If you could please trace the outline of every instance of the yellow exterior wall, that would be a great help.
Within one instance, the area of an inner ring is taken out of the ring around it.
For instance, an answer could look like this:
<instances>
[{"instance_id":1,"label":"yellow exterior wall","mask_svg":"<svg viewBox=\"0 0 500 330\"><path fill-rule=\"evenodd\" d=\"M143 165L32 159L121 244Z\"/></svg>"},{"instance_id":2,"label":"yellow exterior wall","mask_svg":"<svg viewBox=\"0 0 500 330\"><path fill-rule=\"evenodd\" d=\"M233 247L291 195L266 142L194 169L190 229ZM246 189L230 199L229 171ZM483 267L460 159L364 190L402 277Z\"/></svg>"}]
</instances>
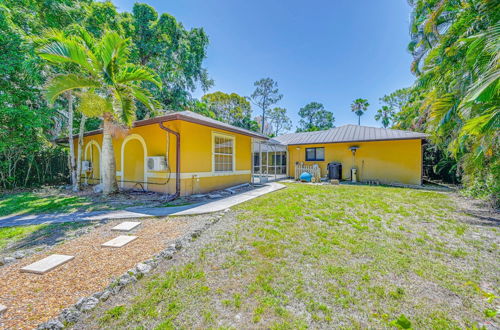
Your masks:
<instances>
[{"instance_id":1,"label":"yellow exterior wall","mask_svg":"<svg viewBox=\"0 0 500 330\"><path fill-rule=\"evenodd\" d=\"M252 141L251 137L185 121L177 120L164 123L166 126L180 133L181 139L180 153L181 167L181 195L187 195L212 191L251 181L251 156ZM161 129L157 123L149 125L131 128L124 137L113 138L118 185L126 188L139 187L136 183L126 181L135 181L144 182L143 186L148 190L166 193L175 193L176 157L176 140L174 135L170 134L167 149L167 132ZM235 138L234 151L235 171L227 173L213 172L212 136L214 132ZM87 153L84 153L83 160L89 160L92 152L93 164L93 172L85 175L89 184L97 184L100 172L97 162L99 150L95 147L96 143L102 150L102 133L84 137L84 151L88 144ZM149 172L144 167L145 154L143 149L146 149L146 156L163 156L167 155L170 171L154 172ZM91 173L95 180L90 180Z\"/></svg>"},{"instance_id":2,"label":"yellow exterior wall","mask_svg":"<svg viewBox=\"0 0 500 330\"><path fill-rule=\"evenodd\" d=\"M358 181L377 180L383 183L400 183L417 185L421 185L422 158L421 139L413 140L397 140L351 143L339 143L304 145L294 145L288 146L289 156L290 175L294 175L296 162L302 162L307 165L318 164L321 169L321 176L327 176L327 164L331 162L340 162L342 165L342 179L350 179L350 170L353 165L358 169ZM325 147L325 161L305 161L305 149L311 147ZM352 146L358 146L353 163L352 153L348 148Z\"/></svg>"}]
</instances>

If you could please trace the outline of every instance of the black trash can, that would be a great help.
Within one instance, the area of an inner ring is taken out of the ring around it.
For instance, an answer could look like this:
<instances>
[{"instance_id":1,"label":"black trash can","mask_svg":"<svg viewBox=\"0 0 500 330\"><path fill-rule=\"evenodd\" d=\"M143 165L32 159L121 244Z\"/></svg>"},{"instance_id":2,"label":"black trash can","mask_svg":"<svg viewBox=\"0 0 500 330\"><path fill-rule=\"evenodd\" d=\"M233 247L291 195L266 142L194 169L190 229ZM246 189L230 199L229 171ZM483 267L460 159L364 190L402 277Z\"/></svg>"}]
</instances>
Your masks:
<instances>
[{"instance_id":1,"label":"black trash can","mask_svg":"<svg viewBox=\"0 0 500 330\"><path fill-rule=\"evenodd\" d=\"M341 180L342 174L342 164L337 162L332 162L328 164L328 177L330 180L333 179Z\"/></svg>"}]
</instances>

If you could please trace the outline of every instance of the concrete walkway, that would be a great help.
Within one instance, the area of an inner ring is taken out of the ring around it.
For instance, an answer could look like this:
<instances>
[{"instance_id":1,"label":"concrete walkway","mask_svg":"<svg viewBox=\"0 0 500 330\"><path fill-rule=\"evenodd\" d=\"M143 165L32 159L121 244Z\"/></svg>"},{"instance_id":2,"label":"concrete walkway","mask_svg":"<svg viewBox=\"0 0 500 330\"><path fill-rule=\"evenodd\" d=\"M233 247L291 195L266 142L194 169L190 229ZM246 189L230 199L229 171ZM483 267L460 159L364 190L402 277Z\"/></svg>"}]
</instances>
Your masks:
<instances>
[{"instance_id":1,"label":"concrete walkway","mask_svg":"<svg viewBox=\"0 0 500 330\"><path fill-rule=\"evenodd\" d=\"M172 207L143 208L128 208L123 210L111 211L78 212L72 213L32 214L34 215L19 215L0 217L0 227L22 226L40 224L60 223L69 222L87 221L117 219L144 218L150 217L167 216L193 215L216 212L229 208L233 206L266 194L275 191L285 188L284 185L277 183L268 183L262 187L214 201L210 202L193 204L189 205Z\"/></svg>"}]
</instances>

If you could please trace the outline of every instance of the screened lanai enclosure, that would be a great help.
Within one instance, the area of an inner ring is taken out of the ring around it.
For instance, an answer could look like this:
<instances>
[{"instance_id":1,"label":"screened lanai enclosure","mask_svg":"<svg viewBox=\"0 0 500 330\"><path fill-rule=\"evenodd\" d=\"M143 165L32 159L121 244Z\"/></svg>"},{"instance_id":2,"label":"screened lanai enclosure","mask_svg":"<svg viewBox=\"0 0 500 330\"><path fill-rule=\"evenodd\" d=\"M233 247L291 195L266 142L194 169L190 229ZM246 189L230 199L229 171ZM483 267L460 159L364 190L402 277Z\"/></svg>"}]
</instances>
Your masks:
<instances>
[{"instance_id":1,"label":"screened lanai enclosure","mask_svg":"<svg viewBox=\"0 0 500 330\"><path fill-rule=\"evenodd\" d=\"M288 161L287 156L287 146L282 144L275 140L271 139L266 141L260 140L254 140L253 144L252 171L252 183L265 183L270 181L274 181L287 178L288 177L287 168Z\"/></svg>"}]
</instances>

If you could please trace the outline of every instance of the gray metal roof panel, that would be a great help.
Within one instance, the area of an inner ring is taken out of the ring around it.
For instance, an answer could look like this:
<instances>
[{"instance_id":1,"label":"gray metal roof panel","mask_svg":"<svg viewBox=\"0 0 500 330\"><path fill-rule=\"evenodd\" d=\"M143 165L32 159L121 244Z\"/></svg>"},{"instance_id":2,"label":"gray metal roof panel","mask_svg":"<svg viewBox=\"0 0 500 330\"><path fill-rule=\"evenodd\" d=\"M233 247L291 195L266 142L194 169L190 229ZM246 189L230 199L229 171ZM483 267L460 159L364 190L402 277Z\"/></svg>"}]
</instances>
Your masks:
<instances>
[{"instance_id":1,"label":"gray metal roof panel","mask_svg":"<svg viewBox=\"0 0 500 330\"><path fill-rule=\"evenodd\" d=\"M281 143L290 145L293 144L310 144L329 143L352 142L387 140L416 139L423 139L427 137L427 134L423 133L408 131L390 129L355 125L344 125L344 126L333 128L328 130L311 132L293 133L287 134L273 138Z\"/></svg>"}]
</instances>

